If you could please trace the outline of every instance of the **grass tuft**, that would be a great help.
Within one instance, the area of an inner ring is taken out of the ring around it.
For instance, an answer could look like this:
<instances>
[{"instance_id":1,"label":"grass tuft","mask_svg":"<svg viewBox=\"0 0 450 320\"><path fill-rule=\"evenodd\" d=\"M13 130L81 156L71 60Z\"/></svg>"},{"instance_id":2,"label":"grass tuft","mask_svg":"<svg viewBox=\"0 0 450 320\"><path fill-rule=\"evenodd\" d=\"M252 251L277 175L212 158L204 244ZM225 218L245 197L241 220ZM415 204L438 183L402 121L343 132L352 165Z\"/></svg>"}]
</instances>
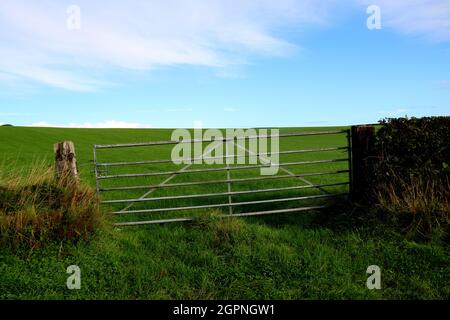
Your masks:
<instances>
[{"instance_id":1,"label":"grass tuft","mask_svg":"<svg viewBox=\"0 0 450 320\"><path fill-rule=\"evenodd\" d=\"M378 187L376 194L377 209L381 212L384 212L388 220L398 225L402 226L406 234L407 238L421 237L427 239L440 239L448 237L448 233L450 224L450 181L447 179L424 179L411 176L407 181L396 176L392 182L385 183Z\"/></svg>"},{"instance_id":2,"label":"grass tuft","mask_svg":"<svg viewBox=\"0 0 450 320\"><path fill-rule=\"evenodd\" d=\"M49 167L42 163L38 163L27 172L19 174L13 171L1 171L0 176L0 244L4 246L37 248L49 241L69 241L88 240L103 223L105 219L96 196L95 190L81 182L70 179L56 179L54 167Z\"/></svg>"},{"instance_id":3,"label":"grass tuft","mask_svg":"<svg viewBox=\"0 0 450 320\"><path fill-rule=\"evenodd\" d=\"M194 229L200 229L212 235L215 247L224 247L235 244L240 237L243 232L244 226L243 220L235 217L223 217L223 212L219 210L212 210L195 221L192 225Z\"/></svg>"}]
</instances>

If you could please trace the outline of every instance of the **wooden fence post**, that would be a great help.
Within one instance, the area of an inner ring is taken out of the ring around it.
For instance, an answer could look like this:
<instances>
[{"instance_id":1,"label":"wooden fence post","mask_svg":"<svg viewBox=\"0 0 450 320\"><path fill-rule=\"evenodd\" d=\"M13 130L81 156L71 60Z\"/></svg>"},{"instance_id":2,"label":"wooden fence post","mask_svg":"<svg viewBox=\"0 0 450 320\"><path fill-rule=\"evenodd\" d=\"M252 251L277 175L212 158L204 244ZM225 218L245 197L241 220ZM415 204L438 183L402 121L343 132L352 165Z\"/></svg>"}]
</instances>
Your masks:
<instances>
[{"instance_id":1,"label":"wooden fence post","mask_svg":"<svg viewBox=\"0 0 450 320\"><path fill-rule=\"evenodd\" d=\"M352 164L352 189L351 187L352 192L351 197L352 201L358 201L362 200L371 183L369 179L370 167L370 160L372 157L373 148L375 140L375 128L372 126L352 126L351 131Z\"/></svg>"},{"instance_id":2,"label":"wooden fence post","mask_svg":"<svg viewBox=\"0 0 450 320\"><path fill-rule=\"evenodd\" d=\"M78 172L76 158L75 147L73 142L69 141L65 141L58 143L54 144L54 149L56 166L56 170L58 178L65 177L72 177L76 180L78 180Z\"/></svg>"}]
</instances>

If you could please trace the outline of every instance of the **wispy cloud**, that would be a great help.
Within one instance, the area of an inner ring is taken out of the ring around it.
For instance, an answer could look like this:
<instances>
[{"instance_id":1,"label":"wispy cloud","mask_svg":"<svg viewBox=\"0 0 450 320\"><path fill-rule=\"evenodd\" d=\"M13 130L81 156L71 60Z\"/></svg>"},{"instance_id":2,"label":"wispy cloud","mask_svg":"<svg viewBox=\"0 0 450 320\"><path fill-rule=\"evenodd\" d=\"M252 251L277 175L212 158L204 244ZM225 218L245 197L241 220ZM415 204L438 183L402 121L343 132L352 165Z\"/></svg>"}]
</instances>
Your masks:
<instances>
[{"instance_id":1,"label":"wispy cloud","mask_svg":"<svg viewBox=\"0 0 450 320\"><path fill-rule=\"evenodd\" d=\"M377 113L381 116L388 117L399 117L407 115L407 114L410 110L411 109L401 108L396 108L398 109L388 110L382 110Z\"/></svg>"},{"instance_id":2,"label":"wispy cloud","mask_svg":"<svg viewBox=\"0 0 450 320\"><path fill-rule=\"evenodd\" d=\"M448 80L442 80L437 82L438 87L444 89L450 89L450 81Z\"/></svg>"},{"instance_id":3,"label":"wispy cloud","mask_svg":"<svg viewBox=\"0 0 450 320\"><path fill-rule=\"evenodd\" d=\"M5 117L15 117L30 116L33 114L29 113L25 113L9 112L0 112L0 116Z\"/></svg>"},{"instance_id":4,"label":"wispy cloud","mask_svg":"<svg viewBox=\"0 0 450 320\"><path fill-rule=\"evenodd\" d=\"M234 112L238 111L238 109L230 107L227 107L223 109L223 111L228 112Z\"/></svg>"},{"instance_id":5,"label":"wispy cloud","mask_svg":"<svg viewBox=\"0 0 450 320\"><path fill-rule=\"evenodd\" d=\"M49 127L72 128L152 128L153 126L145 124L140 123L120 121L114 120L108 120L108 121L93 123L87 122L83 123L57 124L53 124L46 122L37 122L30 125L33 127Z\"/></svg>"},{"instance_id":6,"label":"wispy cloud","mask_svg":"<svg viewBox=\"0 0 450 320\"><path fill-rule=\"evenodd\" d=\"M181 64L223 68L231 64L242 63L250 55L284 56L296 49L294 45L273 34L273 30L285 26L304 24L324 24L328 9L333 0L317 2L312 0L244 1L201 0L183 1L170 0L166 1L95 1L79 0L75 3L81 8L81 30L70 30L66 27L67 13L65 4L58 1L45 0L37 2L25 0L5 0L0 3L0 71L22 79L72 91L91 91L103 86L105 73L112 70L150 70L159 66L168 66Z\"/></svg>"},{"instance_id":7,"label":"wispy cloud","mask_svg":"<svg viewBox=\"0 0 450 320\"><path fill-rule=\"evenodd\" d=\"M163 66L192 65L215 68L217 77L232 78L241 78L239 66L245 64L255 56L286 56L298 50L298 44L291 43L280 35L285 28L319 25L327 25L335 13L333 9L344 3L336 0L256 0L252 1L232 0L228 1L218 0L111 1L103 0L94 1L78 0L73 3L81 8L81 30L70 30L66 27L67 13L67 2L52 0L33 1L29 0L1 0L0 5L0 84L19 80L72 91L90 92L113 84L108 81L111 73L150 70ZM392 28L406 34L419 35L438 41L450 41L450 2L446 0L348 0L345 5L363 7L373 3L382 8L382 26ZM365 10L361 10L361 15L365 15Z\"/></svg>"},{"instance_id":8,"label":"wispy cloud","mask_svg":"<svg viewBox=\"0 0 450 320\"><path fill-rule=\"evenodd\" d=\"M10 74L5 73L1 73L0 71L0 81L11 81L16 79L17 77L14 76Z\"/></svg>"},{"instance_id":9,"label":"wispy cloud","mask_svg":"<svg viewBox=\"0 0 450 320\"><path fill-rule=\"evenodd\" d=\"M193 110L193 108L188 107L186 108L164 108L163 111L166 112L178 112L176 113L183 112L192 112Z\"/></svg>"}]
</instances>

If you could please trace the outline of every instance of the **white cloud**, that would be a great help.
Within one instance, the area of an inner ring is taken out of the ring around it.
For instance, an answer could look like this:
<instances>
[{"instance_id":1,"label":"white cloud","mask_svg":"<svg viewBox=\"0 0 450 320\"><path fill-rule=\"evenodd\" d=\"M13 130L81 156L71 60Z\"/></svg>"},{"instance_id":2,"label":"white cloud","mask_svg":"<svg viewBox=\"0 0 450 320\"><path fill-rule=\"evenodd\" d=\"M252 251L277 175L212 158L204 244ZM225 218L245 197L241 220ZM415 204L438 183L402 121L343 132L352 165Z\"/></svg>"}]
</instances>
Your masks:
<instances>
[{"instance_id":1,"label":"white cloud","mask_svg":"<svg viewBox=\"0 0 450 320\"><path fill-rule=\"evenodd\" d=\"M110 74L132 70L146 71L163 66L184 65L194 65L215 68L217 77L240 78L239 66L247 63L254 56L285 56L298 49L297 45L289 42L279 35L287 28L298 28L314 25L327 25L333 14L340 14L344 5L357 6L362 16L366 14L363 7L374 3L381 7L383 28L392 28L406 34L420 35L438 41L450 41L450 2L445 0L349 0L345 2L334 0L228 0L175 0L143 1L139 0L117 1L98 0L94 1L78 0L74 3L81 8L81 30L69 30L66 26L68 3L54 0L1 0L0 5L0 84L20 80L73 91L92 91L109 85Z\"/></svg>"},{"instance_id":2,"label":"white cloud","mask_svg":"<svg viewBox=\"0 0 450 320\"><path fill-rule=\"evenodd\" d=\"M227 107L223 109L225 112L234 112L238 111L238 109L229 107Z\"/></svg>"},{"instance_id":3,"label":"white cloud","mask_svg":"<svg viewBox=\"0 0 450 320\"><path fill-rule=\"evenodd\" d=\"M450 89L450 81L448 80L442 80L437 83L440 88L446 89Z\"/></svg>"},{"instance_id":4,"label":"white cloud","mask_svg":"<svg viewBox=\"0 0 450 320\"><path fill-rule=\"evenodd\" d=\"M163 111L166 112L177 112L175 113L184 112L192 112L193 110L193 108L189 108L189 107L187 108L164 108Z\"/></svg>"},{"instance_id":5,"label":"white cloud","mask_svg":"<svg viewBox=\"0 0 450 320\"><path fill-rule=\"evenodd\" d=\"M411 110L404 108L399 108L395 109L386 111L384 110L378 112L379 115L387 117L399 117L407 115L407 111L408 112Z\"/></svg>"},{"instance_id":6,"label":"white cloud","mask_svg":"<svg viewBox=\"0 0 450 320\"><path fill-rule=\"evenodd\" d=\"M316 1L310 0L259 0L251 1L195 0L187 1L181 0L147 1L132 0L124 1L96 1L78 0L75 4L81 8L81 30L70 30L66 28L67 5L58 1L44 0L38 2L27 0L1 0L0 5L0 72L6 72L11 75L50 86L75 91L90 91L106 85L102 80L108 71L121 70L150 70L158 66L185 65L197 65L220 68L233 64L244 62L249 55L283 56L291 52L295 46L274 35L273 31L283 27L302 24L325 24L329 7L335 0Z\"/></svg>"},{"instance_id":7,"label":"white cloud","mask_svg":"<svg viewBox=\"0 0 450 320\"><path fill-rule=\"evenodd\" d=\"M68 124L64 125L60 124L51 124L47 122L37 122L30 125L33 127L48 127L71 128L152 128L153 126L145 124L140 123L120 121L114 120L108 120L108 121L93 123L86 122L81 124L73 123Z\"/></svg>"},{"instance_id":8,"label":"white cloud","mask_svg":"<svg viewBox=\"0 0 450 320\"><path fill-rule=\"evenodd\" d=\"M14 117L29 116L33 114L29 113L25 113L9 112L0 112L0 116L10 117Z\"/></svg>"},{"instance_id":9,"label":"white cloud","mask_svg":"<svg viewBox=\"0 0 450 320\"><path fill-rule=\"evenodd\" d=\"M16 79L17 77L14 76L6 73L1 73L0 71L0 81L12 81Z\"/></svg>"}]
</instances>

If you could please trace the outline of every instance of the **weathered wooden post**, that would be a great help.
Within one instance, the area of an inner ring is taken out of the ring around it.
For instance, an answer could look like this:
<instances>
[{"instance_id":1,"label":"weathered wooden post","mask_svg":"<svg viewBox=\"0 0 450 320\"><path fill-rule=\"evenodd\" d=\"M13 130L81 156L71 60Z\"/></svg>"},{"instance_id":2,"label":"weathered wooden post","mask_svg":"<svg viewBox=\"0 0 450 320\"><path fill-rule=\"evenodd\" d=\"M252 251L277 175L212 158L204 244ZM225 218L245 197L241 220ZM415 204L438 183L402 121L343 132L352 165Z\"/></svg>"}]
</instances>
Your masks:
<instances>
[{"instance_id":1,"label":"weathered wooden post","mask_svg":"<svg viewBox=\"0 0 450 320\"><path fill-rule=\"evenodd\" d=\"M54 144L54 148L56 167L56 172L59 179L72 177L76 182L78 179L78 172L76 158L75 147L73 141L65 141L58 143Z\"/></svg>"},{"instance_id":2,"label":"weathered wooden post","mask_svg":"<svg viewBox=\"0 0 450 320\"><path fill-rule=\"evenodd\" d=\"M375 128L372 126L366 125L368 126L352 126L351 131L352 164L351 167L353 172L351 173L352 178L351 197L352 201L361 201L368 190L371 183L369 179L370 169L370 163L371 159L374 155L372 153L375 140Z\"/></svg>"}]
</instances>

